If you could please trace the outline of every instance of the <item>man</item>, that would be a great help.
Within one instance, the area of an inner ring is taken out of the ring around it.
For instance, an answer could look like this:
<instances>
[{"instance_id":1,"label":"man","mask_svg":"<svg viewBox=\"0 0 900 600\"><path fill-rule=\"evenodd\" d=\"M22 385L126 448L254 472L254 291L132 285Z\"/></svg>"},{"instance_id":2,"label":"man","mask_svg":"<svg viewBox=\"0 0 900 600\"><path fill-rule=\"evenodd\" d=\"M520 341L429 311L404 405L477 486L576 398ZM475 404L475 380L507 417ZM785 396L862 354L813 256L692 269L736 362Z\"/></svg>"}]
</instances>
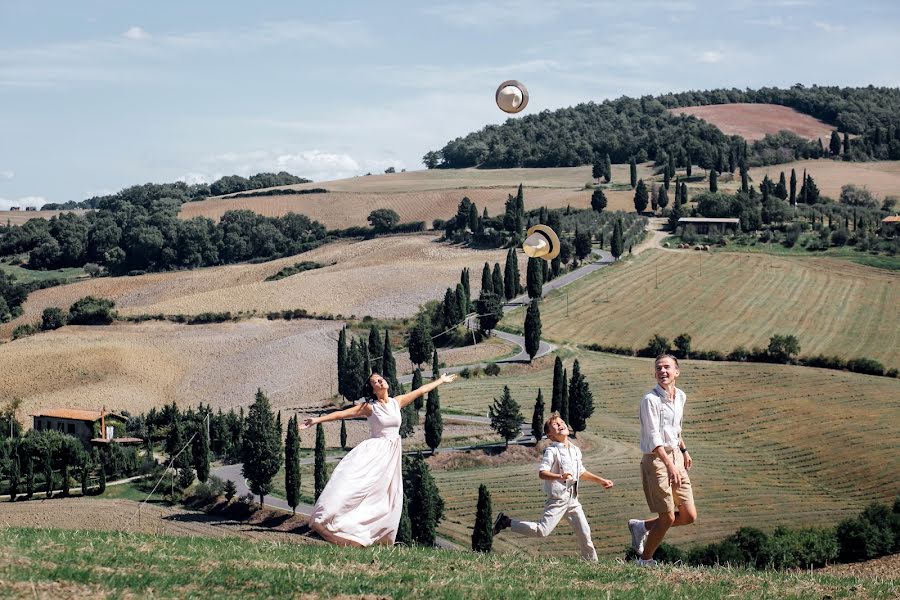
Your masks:
<instances>
[{"instance_id":1,"label":"man","mask_svg":"<svg viewBox=\"0 0 900 600\"><path fill-rule=\"evenodd\" d=\"M641 399L639 412L642 450L641 471L644 493L650 511L658 516L647 520L633 519L629 521L632 545L638 556L635 562L642 566L652 566L656 564L653 556L670 527L688 525L694 522L697 516L688 472L692 466L692 459L682 437L682 422L686 395L675 386L680 373L677 357L664 353L655 360L656 387Z\"/></svg>"}]
</instances>

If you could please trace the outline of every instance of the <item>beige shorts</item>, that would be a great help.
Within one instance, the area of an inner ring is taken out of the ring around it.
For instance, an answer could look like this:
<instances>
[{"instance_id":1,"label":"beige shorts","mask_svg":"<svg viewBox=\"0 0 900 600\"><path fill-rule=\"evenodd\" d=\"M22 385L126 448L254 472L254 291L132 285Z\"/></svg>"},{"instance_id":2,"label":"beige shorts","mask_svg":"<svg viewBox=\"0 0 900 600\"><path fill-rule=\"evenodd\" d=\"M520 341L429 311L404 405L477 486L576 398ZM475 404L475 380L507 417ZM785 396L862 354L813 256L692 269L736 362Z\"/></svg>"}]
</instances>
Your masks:
<instances>
[{"instance_id":1,"label":"beige shorts","mask_svg":"<svg viewBox=\"0 0 900 600\"><path fill-rule=\"evenodd\" d=\"M675 512L677 507L687 503L694 504L691 483L684 465L684 459L682 454L678 449L668 452L681 475L682 480L681 484L673 493L669 481L668 472L662 460L653 453L644 454L641 463L641 471L643 488L648 506L651 512L657 513L668 512Z\"/></svg>"}]
</instances>

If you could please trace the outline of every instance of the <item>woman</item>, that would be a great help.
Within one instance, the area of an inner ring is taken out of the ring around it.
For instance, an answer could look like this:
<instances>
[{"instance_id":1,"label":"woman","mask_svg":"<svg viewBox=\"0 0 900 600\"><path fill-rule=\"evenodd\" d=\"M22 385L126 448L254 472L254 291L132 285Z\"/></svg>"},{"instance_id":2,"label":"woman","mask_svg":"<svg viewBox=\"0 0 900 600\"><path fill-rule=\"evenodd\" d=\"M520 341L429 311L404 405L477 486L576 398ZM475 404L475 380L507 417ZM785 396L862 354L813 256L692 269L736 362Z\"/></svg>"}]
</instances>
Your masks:
<instances>
[{"instance_id":1,"label":"woman","mask_svg":"<svg viewBox=\"0 0 900 600\"><path fill-rule=\"evenodd\" d=\"M401 461L402 448L399 433L401 422L401 409L438 386L455 380L457 376L444 374L438 379L413 391L395 398L388 396L389 388L387 381L378 373L373 373L365 384L366 401L356 406L319 417L306 419L299 429L306 429L320 423L356 417L367 417L370 427L370 438L362 442L341 460L315 505L309 521L310 527L328 541L340 545L368 546L374 544L394 544L402 511L403 497Z\"/></svg>"}]
</instances>

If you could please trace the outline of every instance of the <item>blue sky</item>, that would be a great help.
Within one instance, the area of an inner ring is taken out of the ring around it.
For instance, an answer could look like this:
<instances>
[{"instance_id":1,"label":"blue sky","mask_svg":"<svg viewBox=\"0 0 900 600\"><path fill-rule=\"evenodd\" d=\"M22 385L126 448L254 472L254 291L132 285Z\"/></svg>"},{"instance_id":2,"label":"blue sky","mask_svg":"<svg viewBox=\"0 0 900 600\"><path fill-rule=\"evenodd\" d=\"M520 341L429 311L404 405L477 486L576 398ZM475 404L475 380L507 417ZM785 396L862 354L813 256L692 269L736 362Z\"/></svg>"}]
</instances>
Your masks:
<instances>
[{"instance_id":1,"label":"blue sky","mask_svg":"<svg viewBox=\"0 0 900 600\"><path fill-rule=\"evenodd\" d=\"M0 208L77 200L142 182L211 181L222 175L284 170L319 181L395 168L422 169L421 156L456 137L506 119L492 101L496 86L505 79L519 79L529 87L531 98L525 114L614 97L720 87L788 86L794 83L899 86L900 3L803 0L633 1L353 2L193 2L0 0Z\"/></svg>"}]
</instances>

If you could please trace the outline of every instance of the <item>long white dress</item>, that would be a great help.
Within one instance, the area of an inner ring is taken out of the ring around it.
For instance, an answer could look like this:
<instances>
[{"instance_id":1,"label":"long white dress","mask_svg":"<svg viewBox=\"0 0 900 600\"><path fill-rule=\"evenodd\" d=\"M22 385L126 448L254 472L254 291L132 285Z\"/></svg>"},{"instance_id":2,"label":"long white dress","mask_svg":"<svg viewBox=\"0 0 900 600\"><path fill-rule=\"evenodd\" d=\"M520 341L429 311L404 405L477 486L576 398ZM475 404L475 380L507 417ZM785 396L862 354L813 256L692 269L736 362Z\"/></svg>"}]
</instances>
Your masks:
<instances>
[{"instance_id":1,"label":"long white dress","mask_svg":"<svg viewBox=\"0 0 900 600\"><path fill-rule=\"evenodd\" d=\"M389 397L387 403L376 402L372 403L372 413L368 418L370 437L352 450L340 461L315 505L309 520L310 527L328 541L336 544L366 546L374 544L393 544L397 534L403 505L402 450L399 429L401 422L400 406L396 399Z\"/></svg>"}]
</instances>

